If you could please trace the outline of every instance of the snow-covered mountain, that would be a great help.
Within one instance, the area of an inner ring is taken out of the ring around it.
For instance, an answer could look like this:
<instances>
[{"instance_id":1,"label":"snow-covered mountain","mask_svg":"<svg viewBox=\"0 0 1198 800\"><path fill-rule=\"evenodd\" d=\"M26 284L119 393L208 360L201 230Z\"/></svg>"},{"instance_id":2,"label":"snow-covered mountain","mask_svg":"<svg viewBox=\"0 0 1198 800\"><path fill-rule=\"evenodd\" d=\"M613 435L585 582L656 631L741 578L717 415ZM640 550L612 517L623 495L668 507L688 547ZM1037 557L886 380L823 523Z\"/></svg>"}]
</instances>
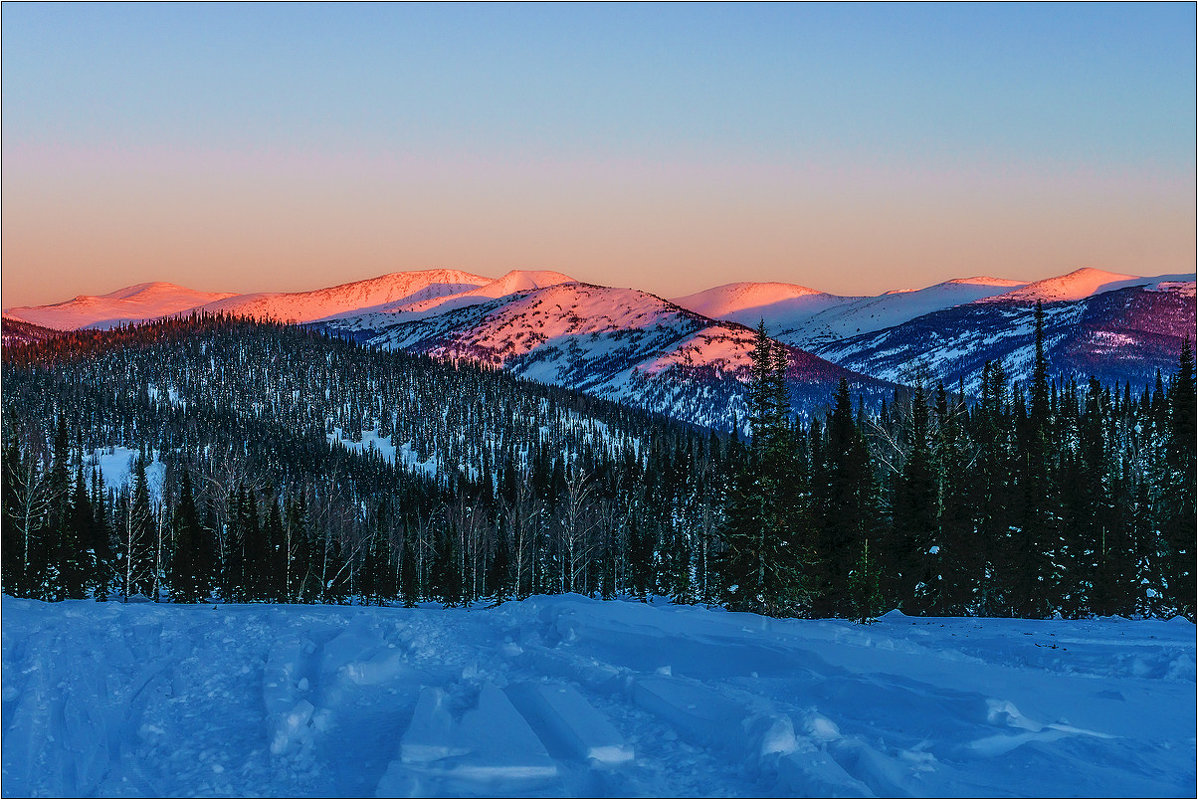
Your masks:
<instances>
[{"instance_id":1,"label":"snow-covered mountain","mask_svg":"<svg viewBox=\"0 0 1198 800\"><path fill-rule=\"evenodd\" d=\"M327 288L304 292L247 294L234 296L202 306L204 311L223 312L260 319L304 323L352 313L360 313L388 306L400 306L436 300L491 284L491 279L457 270L438 269L395 273Z\"/></svg>"},{"instance_id":2,"label":"snow-covered mountain","mask_svg":"<svg viewBox=\"0 0 1198 800\"><path fill-rule=\"evenodd\" d=\"M408 350L449 359L462 358L497 366L529 379L564 386L702 424L727 425L735 417L745 420L742 381L747 377L754 333L745 326L711 319L644 292L570 282L525 291L431 316L417 317L376 313L327 321L324 326L371 345ZM809 409L827 402L841 377L848 378L856 391L869 394L886 390L887 385L837 367L798 348L789 347L791 390L796 403Z\"/></svg>"},{"instance_id":3,"label":"snow-covered mountain","mask_svg":"<svg viewBox=\"0 0 1198 800\"><path fill-rule=\"evenodd\" d=\"M373 313L384 315L401 314L418 317L479 303L520 291L574 280L559 272L514 270L497 279L451 269L436 269L394 273L320 289L299 292L223 293L202 292L166 283L148 283L127 287L99 297L81 296L61 303L34 307L17 307L4 312L8 318L60 330L87 328L107 329L122 323L144 321L192 311L220 312L264 320L303 323L349 315L360 316Z\"/></svg>"},{"instance_id":4,"label":"snow-covered mountain","mask_svg":"<svg viewBox=\"0 0 1198 800\"><path fill-rule=\"evenodd\" d=\"M11 308L4 311L5 317L57 330L73 330L83 328L111 328L119 324L155 319L186 311L234 296L233 293L203 292L163 282L135 284L101 296L80 295L70 300L50 305Z\"/></svg>"},{"instance_id":5,"label":"snow-covered mountain","mask_svg":"<svg viewBox=\"0 0 1198 800\"><path fill-rule=\"evenodd\" d=\"M985 276L952 280L917 290L897 290L874 296L839 296L789 284L767 283L734 283L676 299L678 305L717 319L732 321L753 327L764 321L770 334L781 341L806 349L862 333L883 329L931 312L1007 292L1025 283Z\"/></svg>"},{"instance_id":6,"label":"snow-covered mountain","mask_svg":"<svg viewBox=\"0 0 1198 800\"><path fill-rule=\"evenodd\" d=\"M967 389L976 388L985 361L998 358L1012 379L1027 380L1034 360L1034 303L1054 294L1060 299L1044 302L1047 353L1053 373L1085 379L1092 374L1107 383L1117 381L1138 384L1153 381L1157 368L1167 374L1175 368L1183 337L1195 335L1195 280L1193 275L1114 279L1095 284L1093 275L1083 275L1078 282L1056 281L1034 292L1015 292L937 311L886 329L854 336L813 348L815 353L850 369L897 382L940 379L950 386L962 381Z\"/></svg>"},{"instance_id":7,"label":"snow-covered mountain","mask_svg":"<svg viewBox=\"0 0 1198 800\"><path fill-rule=\"evenodd\" d=\"M454 293L411 300L405 299L370 308L363 308L337 315L341 317L354 317L358 325L365 327L379 326L401 320L405 321L423 318L475 305L523 291L573 282L574 278L558 272L513 270L499 278L475 287Z\"/></svg>"},{"instance_id":8,"label":"snow-covered mountain","mask_svg":"<svg viewBox=\"0 0 1198 800\"><path fill-rule=\"evenodd\" d=\"M1015 288L1010 291L985 298L997 302L1050 302L1078 300L1126 286L1142 283L1147 279L1142 277L1105 271L1092 268L1082 268L1066 274L1037 281Z\"/></svg>"},{"instance_id":9,"label":"snow-covered mountain","mask_svg":"<svg viewBox=\"0 0 1198 800\"><path fill-rule=\"evenodd\" d=\"M639 291L582 284L559 272L515 270L495 279L453 269L402 272L305 292L241 294L201 292L164 283L140 284L97 297L83 296L55 305L9 309L8 319L54 329L99 328L198 310L295 323L319 323L361 341L497 365L533 379L571 387L700 422L719 424L738 414L753 328L763 319L772 338L791 346L795 400L806 406L822 404L842 373L868 394L886 382L905 382L922 370L929 377L974 384L986 359L1003 358L1013 376L1022 377L1029 358L1032 311L1037 300L1048 304L1051 354L1058 372L1139 381L1171 367L1183 336L1194 328L1193 275L1142 277L1087 268L1032 283L995 277L960 278L920 289L892 291L874 296L841 296L787 283L732 283L669 301Z\"/></svg>"}]
</instances>

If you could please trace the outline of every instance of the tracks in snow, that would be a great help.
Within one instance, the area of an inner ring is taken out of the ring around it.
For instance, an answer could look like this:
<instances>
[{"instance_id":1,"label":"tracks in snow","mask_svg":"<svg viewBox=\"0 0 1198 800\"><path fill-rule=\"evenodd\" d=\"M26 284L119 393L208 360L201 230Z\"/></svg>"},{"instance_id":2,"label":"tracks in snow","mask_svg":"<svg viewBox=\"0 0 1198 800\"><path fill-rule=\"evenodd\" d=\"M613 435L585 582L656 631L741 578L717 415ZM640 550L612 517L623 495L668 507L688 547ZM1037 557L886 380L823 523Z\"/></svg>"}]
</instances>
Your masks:
<instances>
[{"instance_id":1,"label":"tracks in snow","mask_svg":"<svg viewBox=\"0 0 1198 800\"><path fill-rule=\"evenodd\" d=\"M980 657L990 645L974 642L969 648L931 647L932 629L891 626L886 634L842 623L780 622L745 615L564 597L469 610L246 606L196 607L3 601L9 624L4 627L3 760L5 790L8 795L569 796L884 796L1003 793L1024 771L1052 762L1060 777L1043 789L1120 787L1126 773L1140 772L1142 793L1167 795L1186 782L1165 741L1151 743L1147 766L1136 725L1104 729L1101 715L1076 716L1095 707L1119 710L1171 691L1193 706L1192 672L1177 666L1194 652L1167 641L1138 642L1148 668L1179 679L1124 679L1117 691L1097 682L1098 657L1075 665L1084 677L1065 680L1036 661L1021 669L1020 654L1005 643L999 664Z\"/></svg>"}]
</instances>

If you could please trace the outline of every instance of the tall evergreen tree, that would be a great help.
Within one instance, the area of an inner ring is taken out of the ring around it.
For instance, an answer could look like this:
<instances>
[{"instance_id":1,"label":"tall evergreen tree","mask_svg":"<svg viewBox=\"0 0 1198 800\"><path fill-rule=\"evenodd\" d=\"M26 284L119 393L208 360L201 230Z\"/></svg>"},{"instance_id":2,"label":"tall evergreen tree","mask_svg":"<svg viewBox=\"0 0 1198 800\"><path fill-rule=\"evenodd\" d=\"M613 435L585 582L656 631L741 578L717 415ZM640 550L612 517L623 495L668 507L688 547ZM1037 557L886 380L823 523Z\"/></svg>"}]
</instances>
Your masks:
<instances>
[{"instance_id":1,"label":"tall evergreen tree","mask_svg":"<svg viewBox=\"0 0 1198 800\"><path fill-rule=\"evenodd\" d=\"M214 554L210 538L202 526L195 503L192 483L189 470L184 469L180 489L180 497L174 518L174 553L168 571L168 580L172 601L180 603L194 603L206 601L213 588L214 566Z\"/></svg>"},{"instance_id":2,"label":"tall evergreen tree","mask_svg":"<svg viewBox=\"0 0 1198 800\"><path fill-rule=\"evenodd\" d=\"M906 462L895 484L893 506L893 539L888 548L888 601L907 613L927 612L940 604L936 552L931 548L938 547L935 537L938 514L938 500L929 434L929 411L923 387L916 387L910 402L911 426Z\"/></svg>"},{"instance_id":3,"label":"tall evergreen tree","mask_svg":"<svg viewBox=\"0 0 1198 800\"><path fill-rule=\"evenodd\" d=\"M1170 385L1166 472L1169 487L1164 493L1162 529L1166 550L1167 592L1177 612L1195 620L1195 562L1198 515L1196 508L1196 433L1196 419L1198 408L1196 402L1194 354L1188 337L1183 343L1179 357L1178 371Z\"/></svg>"},{"instance_id":4,"label":"tall evergreen tree","mask_svg":"<svg viewBox=\"0 0 1198 800\"><path fill-rule=\"evenodd\" d=\"M817 552L823 566L820 572L824 582L818 591L813 611L818 617L852 614L853 604L849 594L849 574L861 553L869 531L877 524L877 513L873 471L868 450L855 418L847 381L841 378L822 444L823 462L819 485L813 485L813 493L822 515Z\"/></svg>"},{"instance_id":5,"label":"tall evergreen tree","mask_svg":"<svg viewBox=\"0 0 1198 800\"><path fill-rule=\"evenodd\" d=\"M795 504L795 450L790 427L790 405L785 383L787 364L785 351L771 342L762 323L757 330L749 388L751 439L746 457L733 477L727 494L722 535L725 547L722 570L725 600L730 608L778 615L795 614L805 605L807 588L803 567L807 555L803 547Z\"/></svg>"}]
</instances>

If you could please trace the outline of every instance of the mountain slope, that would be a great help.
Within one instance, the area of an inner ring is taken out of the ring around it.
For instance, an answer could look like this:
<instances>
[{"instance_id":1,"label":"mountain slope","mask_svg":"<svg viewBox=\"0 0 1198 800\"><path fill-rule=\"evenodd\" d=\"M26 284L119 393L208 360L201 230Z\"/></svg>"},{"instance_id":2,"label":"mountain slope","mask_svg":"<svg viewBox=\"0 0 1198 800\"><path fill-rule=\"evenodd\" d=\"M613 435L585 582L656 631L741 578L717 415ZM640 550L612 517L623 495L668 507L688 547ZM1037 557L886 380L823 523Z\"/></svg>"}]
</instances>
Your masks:
<instances>
[{"instance_id":1,"label":"mountain slope","mask_svg":"<svg viewBox=\"0 0 1198 800\"><path fill-rule=\"evenodd\" d=\"M894 291L875 296L838 296L788 284L764 284L748 283L730 284L675 300L679 305L714 318L736 322L753 327L763 320L770 334L781 341L806 349L847 337L900 324L924 314L1006 292L1023 283L1004 279L980 277L951 280L915 291Z\"/></svg>"},{"instance_id":2,"label":"mountain slope","mask_svg":"<svg viewBox=\"0 0 1198 800\"><path fill-rule=\"evenodd\" d=\"M40 341L52 338L60 333L59 331L10 318L6 316L0 319L0 338L2 338L2 346L6 347Z\"/></svg>"},{"instance_id":3,"label":"mountain slope","mask_svg":"<svg viewBox=\"0 0 1198 800\"><path fill-rule=\"evenodd\" d=\"M73 330L81 328L110 328L120 324L154 319L178 313L235 296L231 293L203 292L163 282L153 282L126 287L101 296L80 295L70 300L45 306L9 308L3 313L7 317L56 330Z\"/></svg>"},{"instance_id":4,"label":"mountain slope","mask_svg":"<svg viewBox=\"0 0 1198 800\"><path fill-rule=\"evenodd\" d=\"M264 293L233 296L204 306L203 311L228 313L257 319L304 323L350 313L360 313L391 304L417 303L444 297L486 285L491 279L457 270L433 270L393 273L374 278L311 291L284 293Z\"/></svg>"},{"instance_id":5,"label":"mountain slope","mask_svg":"<svg viewBox=\"0 0 1198 800\"><path fill-rule=\"evenodd\" d=\"M1195 335L1195 280L1136 279L1141 283L1076 299L1044 303L1047 352L1053 374L1085 379L1093 374L1105 383L1129 381L1140 385L1154 380L1157 368L1167 372L1175 368L1183 337ZM953 385L961 380L967 389L976 389L985 361L998 358L1012 379L1025 380L1030 376L1034 353L1034 301L1020 299L990 299L935 312L887 329L856 336L814 348L817 354L850 369L894 381L908 382L923 377Z\"/></svg>"},{"instance_id":6,"label":"mountain slope","mask_svg":"<svg viewBox=\"0 0 1198 800\"><path fill-rule=\"evenodd\" d=\"M1109 272L1091 268L1081 268L1070 273L1030 283L1005 293L996 295L987 299L997 302L1052 302L1072 300L1078 300L1134 283L1146 279L1136 276Z\"/></svg>"},{"instance_id":7,"label":"mountain slope","mask_svg":"<svg viewBox=\"0 0 1198 800\"><path fill-rule=\"evenodd\" d=\"M359 325L371 327L400 320L418 319L482 303L519 292L573 282L574 278L558 272L513 270L501 277L480 286L455 293L413 300L406 299L385 304L374 309L364 309L339 315L343 317L353 316Z\"/></svg>"},{"instance_id":8,"label":"mountain slope","mask_svg":"<svg viewBox=\"0 0 1198 800\"><path fill-rule=\"evenodd\" d=\"M423 319L389 320L380 315L329 321L327 327L372 345L429 354L441 359L466 359L499 367L540 382L560 385L705 425L725 427L735 418L745 420L743 380L747 378L754 332L741 325L718 322L643 292L570 282L524 292ZM827 402L841 377L850 380L856 392L875 393L885 390L885 384L852 373L790 346L790 386L795 404L808 410Z\"/></svg>"}]
</instances>

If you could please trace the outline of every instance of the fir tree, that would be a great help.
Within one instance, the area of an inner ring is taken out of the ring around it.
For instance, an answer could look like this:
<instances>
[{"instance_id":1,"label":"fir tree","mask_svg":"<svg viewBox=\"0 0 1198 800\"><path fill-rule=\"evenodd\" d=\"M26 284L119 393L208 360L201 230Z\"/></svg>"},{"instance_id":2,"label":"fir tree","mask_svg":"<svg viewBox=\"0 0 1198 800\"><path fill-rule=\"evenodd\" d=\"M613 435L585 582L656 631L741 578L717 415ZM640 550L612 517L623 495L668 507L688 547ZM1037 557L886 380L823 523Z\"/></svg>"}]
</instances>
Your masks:
<instances>
[{"instance_id":1,"label":"fir tree","mask_svg":"<svg viewBox=\"0 0 1198 800\"><path fill-rule=\"evenodd\" d=\"M860 555L848 576L849 616L861 624L867 624L883 611L883 602L877 566L870 555L868 538L863 543Z\"/></svg>"},{"instance_id":2,"label":"fir tree","mask_svg":"<svg viewBox=\"0 0 1198 800\"><path fill-rule=\"evenodd\" d=\"M195 504L193 489L189 470L184 470L180 490L180 498L174 517L174 552L168 571L168 579L172 601L180 603L194 603L206 601L212 590L214 563L212 547L207 532L202 528Z\"/></svg>"}]
</instances>

